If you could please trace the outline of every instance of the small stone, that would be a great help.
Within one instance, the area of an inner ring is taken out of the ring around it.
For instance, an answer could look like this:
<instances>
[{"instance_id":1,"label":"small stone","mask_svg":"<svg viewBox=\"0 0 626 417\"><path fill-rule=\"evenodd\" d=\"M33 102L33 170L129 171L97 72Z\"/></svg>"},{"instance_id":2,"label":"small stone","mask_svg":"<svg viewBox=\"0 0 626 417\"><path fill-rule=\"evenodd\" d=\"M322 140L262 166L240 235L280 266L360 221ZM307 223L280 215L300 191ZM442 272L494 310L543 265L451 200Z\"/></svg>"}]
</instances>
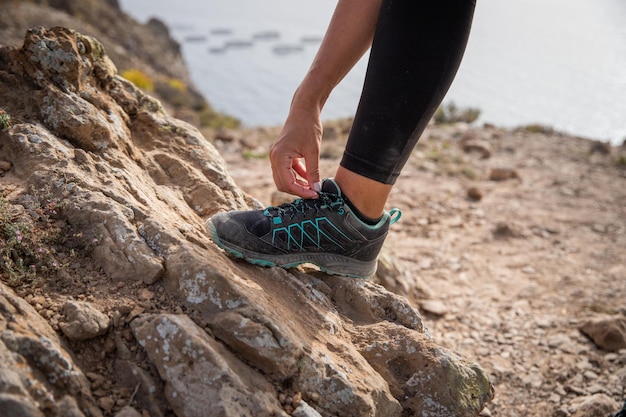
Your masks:
<instances>
[{"instance_id":1,"label":"small stone","mask_svg":"<svg viewBox=\"0 0 626 417\"><path fill-rule=\"evenodd\" d=\"M133 408L129 406L124 406L119 412L115 414L115 417L143 417L141 416L143 415Z\"/></svg>"},{"instance_id":2,"label":"small stone","mask_svg":"<svg viewBox=\"0 0 626 417\"><path fill-rule=\"evenodd\" d=\"M611 316L591 319L585 322L580 326L580 330L586 335L592 339L599 348L616 352L622 349L626 348L626 318L619 316Z\"/></svg>"},{"instance_id":3,"label":"small stone","mask_svg":"<svg viewBox=\"0 0 626 417\"><path fill-rule=\"evenodd\" d=\"M113 398L106 396L105 397L101 397L98 401L98 406L102 409L108 414L110 414L115 404L115 402Z\"/></svg>"},{"instance_id":4,"label":"small stone","mask_svg":"<svg viewBox=\"0 0 626 417\"><path fill-rule=\"evenodd\" d=\"M556 393L552 393L548 399L549 402L556 403L560 403L561 399L561 396Z\"/></svg>"},{"instance_id":5,"label":"small stone","mask_svg":"<svg viewBox=\"0 0 626 417\"><path fill-rule=\"evenodd\" d=\"M295 409L291 414L294 417L321 417L321 414L319 413L305 402L306 401L300 401Z\"/></svg>"},{"instance_id":6,"label":"small stone","mask_svg":"<svg viewBox=\"0 0 626 417\"><path fill-rule=\"evenodd\" d=\"M590 146L589 152L593 154L593 153L597 153L605 155L609 155L611 152L611 145L609 142L593 141Z\"/></svg>"},{"instance_id":7,"label":"small stone","mask_svg":"<svg viewBox=\"0 0 626 417\"><path fill-rule=\"evenodd\" d=\"M613 413L619 408L619 404L611 398L605 394L597 394L584 398L578 406L572 417L593 417L613 415Z\"/></svg>"},{"instance_id":8,"label":"small stone","mask_svg":"<svg viewBox=\"0 0 626 417\"><path fill-rule=\"evenodd\" d=\"M494 168L490 171L489 178L492 181L503 181L511 179L520 179L519 174L515 170L507 168Z\"/></svg>"},{"instance_id":9,"label":"small stone","mask_svg":"<svg viewBox=\"0 0 626 417\"><path fill-rule=\"evenodd\" d=\"M583 376L588 379L597 379L598 377L598 375L594 372L590 370L588 370L583 373Z\"/></svg>"},{"instance_id":10,"label":"small stone","mask_svg":"<svg viewBox=\"0 0 626 417\"><path fill-rule=\"evenodd\" d=\"M492 415L492 414L491 410L487 407L486 407L480 412L479 416L484 417L491 417Z\"/></svg>"},{"instance_id":11,"label":"small stone","mask_svg":"<svg viewBox=\"0 0 626 417\"><path fill-rule=\"evenodd\" d=\"M587 391L592 394L606 393L606 387L602 385L597 384L593 384L587 387Z\"/></svg>"},{"instance_id":12,"label":"small stone","mask_svg":"<svg viewBox=\"0 0 626 417\"><path fill-rule=\"evenodd\" d=\"M84 302L70 301L66 302L63 308L64 312L64 321L60 322L59 326L64 334L71 340L78 341L87 340L103 334L107 332L110 324L110 321L108 317L96 309L91 304Z\"/></svg>"},{"instance_id":13,"label":"small stone","mask_svg":"<svg viewBox=\"0 0 626 417\"><path fill-rule=\"evenodd\" d=\"M491 148L490 143L482 140L465 140L462 145L463 152L470 153L474 152L479 153L482 159L486 159L491 157Z\"/></svg>"},{"instance_id":14,"label":"small stone","mask_svg":"<svg viewBox=\"0 0 626 417\"><path fill-rule=\"evenodd\" d=\"M512 226L507 223L503 222L497 223L493 233L495 238L509 238L518 237L522 234Z\"/></svg>"},{"instance_id":15,"label":"small stone","mask_svg":"<svg viewBox=\"0 0 626 417\"><path fill-rule=\"evenodd\" d=\"M475 201L479 201L482 199L483 195L482 191L479 188L475 187L470 187L467 191L467 197L472 200Z\"/></svg>"},{"instance_id":16,"label":"small stone","mask_svg":"<svg viewBox=\"0 0 626 417\"><path fill-rule=\"evenodd\" d=\"M145 288L142 288L137 291L137 296L139 300L144 301L149 301L153 299L155 294L151 291Z\"/></svg>"},{"instance_id":17,"label":"small stone","mask_svg":"<svg viewBox=\"0 0 626 417\"><path fill-rule=\"evenodd\" d=\"M438 300L425 300L420 303L420 307L426 312L439 316L443 316L448 313L449 309L445 304Z\"/></svg>"}]
</instances>

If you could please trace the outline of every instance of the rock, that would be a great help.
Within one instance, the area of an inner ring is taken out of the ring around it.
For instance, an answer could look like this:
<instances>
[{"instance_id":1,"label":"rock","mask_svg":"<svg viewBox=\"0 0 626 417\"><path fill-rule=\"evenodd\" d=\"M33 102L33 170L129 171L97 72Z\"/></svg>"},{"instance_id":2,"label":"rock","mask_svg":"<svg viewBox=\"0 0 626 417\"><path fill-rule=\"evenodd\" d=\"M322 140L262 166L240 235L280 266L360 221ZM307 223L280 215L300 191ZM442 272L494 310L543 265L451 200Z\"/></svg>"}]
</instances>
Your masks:
<instances>
[{"instance_id":1,"label":"rock","mask_svg":"<svg viewBox=\"0 0 626 417\"><path fill-rule=\"evenodd\" d=\"M577 399L577 404L574 406L575 410L571 417L611 417L615 411L619 408L619 404L611 398L605 394L596 394L591 396Z\"/></svg>"},{"instance_id":2,"label":"rock","mask_svg":"<svg viewBox=\"0 0 626 417\"><path fill-rule=\"evenodd\" d=\"M66 303L59 326L79 352L97 352L103 356L118 355L101 367L114 376L117 391L107 389L110 381L93 376L106 371L88 369L98 390L98 407L90 394L88 382L42 317L34 318L46 328L37 334L1 328L0 365L10 393L20 396L25 407L61 403L55 399L67 395L88 416L110 415L133 400L154 417L174 413L179 417L203 415L244 416L286 416L274 386L290 390L292 411L301 405L291 393L302 393L303 401L320 415L376 417L434 413L439 415L476 416L494 394L485 371L432 341L418 311L406 299L370 282L329 276L309 269L260 268L229 258L212 242L204 225L207 218L218 211L258 207L258 203L236 186L216 148L195 127L169 116L161 104L121 77L97 40L63 28L29 30L22 49L0 48L0 102L10 104L9 113L24 115L18 123L0 132L0 158L13 162L12 173L25 190L46 190L46 198L64 202L58 216L72 232L73 248L85 249L94 271L99 271L112 283L100 305L112 307L116 331L104 341L92 338L107 331L110 321L93 305L73 301ZM170 310L181 314L155 314L154 303L166 294L173 301ZM52 309L47 298L32 300L43 315ZM43 388L32 392L26 389L26 380L39 381ZM119 291L125 291L130 300L107 298ZM16 316L15 302L0 310ZM15 372L17 360L33 368ZM101 366L93 356L85 361L94 368ZM17 327L32 330L30 322ZM156 298L154 288L165 288Z\"/></svg>"},{"instance_id":3,"label":"rock","mask_svg":"<svg viewBox=\"0 0 626 417\"><path fill-rule=\"evenodd\" d=\"M493 230L493 234L495 238L499 239L514 238L521 237L522 234L515 226L505 222L498 222Z\"/></svg>"},{"instance_id":4,"label":"rock","mask_svg":"<svg viewBox=\"0 0 626 417\"><path fill-rule=\"evenodd\" d=\"M603 317L591 319L586 321L580 325L580 330L586 335L591 338L598 347L605 350L617 352L621 349L626 349L626 317L620 316L613 316L611 317Z\"/></svg>"},{"instance_id":5,"label":"rock","mask_svg":"<svg viewBox=\"0 0 626 417\"><path fill-rule=\"evenodd\" d=\"M468 198L474 201L479 201L481 200L483 196L483 192L477 187L471 187L467 189L467 194Z\"/></svg>"},{"instance_id":6,"label":"rock","mask_svg":"<svg viewBox=\"0 0 626 417\"><path fill-rule=\"evenodd\" d=\"M39 315L30 305L18 297L0 282L0 408L12 416L28 416L37 417L50 414L50 410L66 410L68 414L62 414L72 417L103 416L91 395L88 380L73 361L70 353L65 350L53 329ZM58 395L64 392L68 395Z\"/></svg>"},{"instance_id":7,"label":"rock","mask_svg":"<svg viewBox=\"0 0 626 417\"><path fill-rule=\"evenodd\" d=\"M593 141L590 146L589 151L591 154L598 153L604 155L609 155L611 152L612 147L610 143L609 142Z\"/></svg>"},{"instance_id":8,"label":"rock","mask_svg":"<svg viewBox=\"0 0 626 417\"><path fill-rule=\"evenodd\" d=\"M115 400L111 397L105 396L106 397L102 397L98 400L98 404L102 410L104 410L106 414L111 414L111 412L115 404Z\"/></svg>"},{"instance_id":9,"label":"rock","mask_svg":"<svg viewBox=\"0 0 626 417\"><path fill-rule=\"evenodd\" d=\"M323 417L316 410L309 406L306 402L302 401L300 401L300 402L293 412L291 414L292 417Z\"/></svg>"},{"instance_id":10,"label":"rock","mask_svg":"<svg viewBox=\"0 0 626 417\"><path fill-rule=\"evenodd\" d=\"M423 299L432 297L432 292L425 282L419 275L407 273L400 265L398 261L384 246L378 259L377 269L375 274L371 279L372 282L379 284L393 293L405 297L410 301L416 305Z\"/></svg>"},{"instance_id":11,"label":"rock","mask_svg":"<svg viewBox=\"0 0 626 417\"><path fill-rule=\"evenodd\" d=\"M167 403L163 395L163 391L161 387L161 380L157 377L152 376L148 371L144 369L132 360L132 359L129 351L126 358L118 357L115 361L114 366L116 378L116 383L123 387L125 387L131 392L135 392L135 404L148 411L151 417L161 417L165 415L164 411L168 408ZM122 349L118 346L118 352Z\"/></svg>"},{"instance_id":12,"label":"rock","mask_svg":"<svg viewBox=\"0 0 626 417\"><path fill-rule=\"evenodd\" d=\"M142 414L133 408L129 406L124 406L120 411L116 413L114 417L142 417Z\"/></svg>"},{"instance_id":13,"label":"rock","mask_svg":"<svg viewBox=\"0 0 626 417\"><path fill-rule=\"evenodd\" d=\"M273 388L256 372L249 368L236 357L195 325L190 319L184 316L158 315L139 317L132 322L133 333L140 343L144 347L166 384L165 393L168 402L178 417L190 417L202 415L245 416L255 417L272 416L286 416L277 400Z\"/></svg>"},{"instance_id":14,"label":"rock","mask_svg":"<svg viewBox=\"0 0 626 417\"><path fill-rule=\"evenodd\" d=\"M69 301L66 302L63 308L64 316L64 320L59 323L59 327L70 340L78 341L90 339L107 333L110 323L109 318L86 302Z\"/></svg>"},{"instance_id":15,"label":"rock","mask_svg":"<svg viewBox=\"0 0 626 417\"><path fill-rule=\"evenodd\" d=\"M0 174L10 170L12 166L11 162L7 161L4 161L0 160Z\"/></svg>"},{"instance_id":16,"label":"rock","mask_svg":"<svg viewBox=\"0 0 626 417\"><path fill-rule=\"evenodd\" d=\"M35 404L31 403L28 399L17 395L5 393L0 393L0 408L5 416L24 417L44 417L43 413L39 411Z\"/></svg>"},{"instance_id":17,"label":"rock","mask_svg":"<svg viewBox=\"0 0 626 417\"><path fill-rule=\"evenodd\" d=\"M503 181L511 179L520 179L519 175L516 170L508 168L494 168L490 170L489 177L490 181Z\"/></svg>"},{"instance_id":18,"label":"rock","mask_svg":"<svg viewBox=\"0 0 626 417\"><path fill-rule=\"evenodd\" d=\"M420 307L425 311L432 314L439 316L443 316L448 313L449 309L445 304L438 300L425 300L420 303Z\"/></svg>"},{"instance_id":19,"label":"rock","mask_svg":"<svg viewBox=\"0 0 626 417\"><path fill-rule=\"evenodd\" d=\"M491 157L491 147L489 143L485 141L476 139L472 139L470 140L462 141L461 145L464 152L469 153L475 152L479 154L482 159L487 159Z\"/></svg>"},{"instance_id":20,"label":"rock","mask_svg":"<svg viewBox=\"0 0 626 417\"><path fill-rule=\"evenodd\" d=\"M360 351L375 369L382 374L390 385L390 390L400 401L405 412L415 415L431 415L456 417L477 415L482 409L484 403L494 396L488 378L476 364L466 362L454 353L437 346L424 336L413 333L402 327L387 322L361 328L357 340ZM444 392L435 387L446 385L450 389ZM425 377L424 369L436 370Z\"/></svg>"}]
</instances>

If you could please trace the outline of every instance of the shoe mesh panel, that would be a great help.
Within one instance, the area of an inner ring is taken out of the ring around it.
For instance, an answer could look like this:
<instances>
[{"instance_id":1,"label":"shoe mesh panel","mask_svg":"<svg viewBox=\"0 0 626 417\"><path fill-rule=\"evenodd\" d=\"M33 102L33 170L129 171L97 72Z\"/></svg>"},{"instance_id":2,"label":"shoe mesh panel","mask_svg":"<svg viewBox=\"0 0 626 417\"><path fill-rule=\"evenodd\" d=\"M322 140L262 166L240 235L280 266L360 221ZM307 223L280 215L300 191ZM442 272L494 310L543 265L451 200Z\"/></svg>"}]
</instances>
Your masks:
<instances>
[{"instance_id":1,"label":"shoe mesh panel","mask_svg":"<svg viewBox=\"0 0 626 417\"><path fill-rule=\"evenodd\" d=\"M232 214L233 219L242 224L244 224L249 232L258 237L263 236L269 232L271 228L270 220L267 216L263 215L263 211L245 211L237 213Z\"/></svg>"}]
</instances>

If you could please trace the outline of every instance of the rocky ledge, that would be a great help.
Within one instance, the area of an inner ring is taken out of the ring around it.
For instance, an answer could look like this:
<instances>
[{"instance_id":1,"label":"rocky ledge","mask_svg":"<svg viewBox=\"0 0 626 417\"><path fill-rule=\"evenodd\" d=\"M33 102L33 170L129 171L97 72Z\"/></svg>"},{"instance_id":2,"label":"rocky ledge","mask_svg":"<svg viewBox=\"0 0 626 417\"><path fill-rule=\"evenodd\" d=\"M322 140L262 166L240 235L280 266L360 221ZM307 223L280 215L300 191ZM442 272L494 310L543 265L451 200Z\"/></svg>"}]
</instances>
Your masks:
<instances>
[{"instance_id":1,"label":"rocky ledge","mask_svg":"<svg viewBox=\"0 0 626 417\"><path fill-rule=\"evenodd\" d=\"M256 201L237 187L213 145L194 127L168 115L160 104L121 77L97 40L66 28L28 30L22 48L0 48L0 105L8 116L0 134L0 156L2 172L2 244L14 248L5 259L0 295L0 408L12 416L287 416L477 416L495 393L482 367L437 344L429 334L418 311L406 299L370 282L327 276L311 269L264 269L230 259L211 243L202 224L216 211L259 206ZM40 248L26 254L23 247L28 239Z\"/></svg>"}]
</instances>

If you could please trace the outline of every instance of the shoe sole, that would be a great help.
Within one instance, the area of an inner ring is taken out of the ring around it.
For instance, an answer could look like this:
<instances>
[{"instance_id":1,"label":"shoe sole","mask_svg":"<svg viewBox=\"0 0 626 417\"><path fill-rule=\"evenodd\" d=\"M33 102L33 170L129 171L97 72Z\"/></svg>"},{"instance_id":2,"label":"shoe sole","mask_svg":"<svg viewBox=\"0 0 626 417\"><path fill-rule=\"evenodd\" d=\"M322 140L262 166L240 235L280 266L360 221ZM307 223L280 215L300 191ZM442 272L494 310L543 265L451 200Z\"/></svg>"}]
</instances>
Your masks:
<instances>
[{"instance_id":1,"label":"shoe sole","mask_svg":"<svg viewBox=\"0 0 626 417\"><path fill-rule=\"evenodd\" d=\"M327 253L297 253L282 255L269 255L258 253L244 249L230 243L221 240L213 223L209 220L207 224L212 239L215 244L229 254L237 258L242 259L252 264L265 267L272 267L276 266L286 269L293 268L306 263L313 264L320 268L320 270L330 275L339 275L352 278L365 279L369 278L376 272L377 266L377 260L368 262L356 260L342 255Z\"/></svg>"}]
</instances>

